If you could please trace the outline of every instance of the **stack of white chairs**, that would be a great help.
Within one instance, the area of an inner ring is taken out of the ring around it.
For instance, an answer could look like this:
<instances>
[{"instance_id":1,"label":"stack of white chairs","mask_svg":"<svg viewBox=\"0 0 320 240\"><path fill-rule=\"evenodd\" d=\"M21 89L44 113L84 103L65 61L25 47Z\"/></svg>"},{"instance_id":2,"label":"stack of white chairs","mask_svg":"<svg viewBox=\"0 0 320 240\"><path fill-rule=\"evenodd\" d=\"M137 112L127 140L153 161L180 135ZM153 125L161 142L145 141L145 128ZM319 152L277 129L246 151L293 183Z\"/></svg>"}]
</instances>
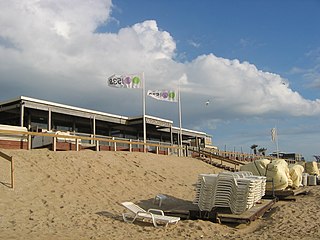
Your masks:
<instances>
[{"instance_id":1,"label":"stack of white chairs","mask_svg":"<svg viewBox=\"0 0 320 240\"><path fill-rule=\"evenodd\" d=\"M197 205L198 205L200 210L203 211L210 211L213 207L212 205L214 201L214 197L217 179L218 174L201 174L198 176L198 180L196 186L196 196L194 201L192 202Z\"/></svg>"},{"instance_id":2,"label":"stack of white chairs","mask_svg":"<svg viewBox=\"0 0 320 240\"><path fill-rule=\"evenodd\" d=\"M254 202L258 202L265 194L266 188L266 177L262 176L249 176L248 179L253 179L255 182L254 195L255 197Z\"/></svg>"},{"instance_id":3,"label":"stack of white chairs","mask_svg":"<svg viewBox=\"0 0 320 240\"><path fill-rule=\"evenodd\" d=\"M266 177L260 176L253 176L251 172L237 172L235 173L227 172L216 174L199 174L196 189L196 196L193 203L198 205L201 211L211 211L213 207L225 207L230 208L231 212L235 214L240 214L254 206L265 194Z\"/></svg>"}]
</instances>

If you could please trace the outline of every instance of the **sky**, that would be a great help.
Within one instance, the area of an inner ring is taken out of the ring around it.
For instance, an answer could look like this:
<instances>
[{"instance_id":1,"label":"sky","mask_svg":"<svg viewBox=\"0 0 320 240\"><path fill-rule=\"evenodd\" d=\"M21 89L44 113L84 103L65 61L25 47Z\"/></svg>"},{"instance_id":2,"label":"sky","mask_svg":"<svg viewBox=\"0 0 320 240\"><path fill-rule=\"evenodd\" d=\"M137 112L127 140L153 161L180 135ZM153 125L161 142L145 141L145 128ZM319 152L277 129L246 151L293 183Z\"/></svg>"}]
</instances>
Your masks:
<instances>
[{"instance_id":1,"label":"sky","mask_svg":"<svg viewBox=\"0 0 320 240\"><path fill-rule=\"evenodd\" d=\"M180 83L182 127L207 133L212 136L213 144L223 150L251 153L252 144L257 144L259 148L267 148L267 154L276 151L276 144L271 141L271 129L277 127L279 151L300 153L309 161L314 160L313 155L320 155L320 13L320 0L244 0L240 1L226 0L76 0L0 0L0 89L0 101L26 96L59 103L126 116L141 116L143 93L136 89L119 89L108 87L107 78L114 74L144 73L146 90L178 89ZM174 121L175 126L179 127L178 104L146 97L146 114Z\"/></svg>"}]
</instances>

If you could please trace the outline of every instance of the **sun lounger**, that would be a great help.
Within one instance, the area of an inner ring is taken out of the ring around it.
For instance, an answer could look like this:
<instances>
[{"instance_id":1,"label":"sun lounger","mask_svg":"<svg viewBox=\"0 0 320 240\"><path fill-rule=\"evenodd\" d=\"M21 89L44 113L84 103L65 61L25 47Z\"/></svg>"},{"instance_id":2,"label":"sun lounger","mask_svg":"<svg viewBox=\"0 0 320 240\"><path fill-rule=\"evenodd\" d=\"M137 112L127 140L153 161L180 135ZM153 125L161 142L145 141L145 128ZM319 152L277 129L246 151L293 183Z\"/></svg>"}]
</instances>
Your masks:
<instances>
[{"instance_id":1,"label":"sun lounger","mask_svg":"<svg viewBox=\"0 0 320 240\"><path fill-rule=\"evenodd\" d=\"M139 219L143 221L146 220L152 221L153 225L157 228L159 224L163 224L166 226L170 223L174 223L176 224L180 219L179 217L165 216L163 211L158 209L150 209L147 211L135 204L131 202L124 202L120 204L127 209L125 210L129 210L129 213L128 211L123 213L123 220L126 222L132 223L137 219Z\"/></svg>"}]
</instances>

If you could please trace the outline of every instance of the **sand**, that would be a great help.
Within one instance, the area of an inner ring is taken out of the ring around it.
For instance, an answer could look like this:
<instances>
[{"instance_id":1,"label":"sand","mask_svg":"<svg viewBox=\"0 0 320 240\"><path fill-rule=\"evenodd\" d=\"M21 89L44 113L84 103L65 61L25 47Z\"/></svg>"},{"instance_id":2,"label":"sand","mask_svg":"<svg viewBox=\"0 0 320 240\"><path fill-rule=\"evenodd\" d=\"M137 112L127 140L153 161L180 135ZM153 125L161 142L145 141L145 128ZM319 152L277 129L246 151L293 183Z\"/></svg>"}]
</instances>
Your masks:
<instances>
[{"instance_id":1,"label":"sand","mask_svg":"<svg viewBox=\"0 0 320 240\"><path fill-rule=\"evenodd\" d=\"M320 186L313 186L309 195L300 195L295 202L279 202L275 204L273 209L262 218L255 221L250 224L231 225L221 224L200 220L185 220L166 228L154 228L152 224L138 222L134 224L125 223L122 219L121 215L124 209L119 203L126 201L131 201L147 209L157 207L153 202L154 196L160 193L165 194L169 197L162 205L163 209L184 207L190 205L195 195L194 187L199 173L217 173L221 170L195 159L140 153L118 152L96 152L88 150L77 152L55 152L44 149L39 150L2 150L15 158L15 190L7 188L10 181L9 168L9 163L0 158L0 239L152 239L320 239L320 229L318 225L320 221Z\"/></svg>"}]
</instances>

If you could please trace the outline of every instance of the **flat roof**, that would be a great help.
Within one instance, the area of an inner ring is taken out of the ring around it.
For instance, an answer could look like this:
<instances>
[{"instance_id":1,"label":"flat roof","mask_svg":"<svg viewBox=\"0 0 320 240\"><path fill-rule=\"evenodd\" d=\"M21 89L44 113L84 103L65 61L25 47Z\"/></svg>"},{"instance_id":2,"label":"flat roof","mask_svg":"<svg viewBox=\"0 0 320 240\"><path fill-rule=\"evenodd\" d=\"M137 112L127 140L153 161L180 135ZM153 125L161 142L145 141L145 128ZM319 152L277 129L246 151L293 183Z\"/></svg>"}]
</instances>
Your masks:
<instances>
[{"instance_id":1,"label":"flat roof","mask_svg":"<svg viewBox=\"0 0 320 240\"><path fill-rule=\"evenodd\" d=\"M21 96L21 97L15 100L15 101L20 100L28 101L46 105L68 109L73 110L99 115L103 115L105 116L118 118L125 119L126 119L127 121L128 117L119 115L111 114L99 111L92 110L83 108L77 107L72 106L58 103L42 100L29 97Z\"/></svg>"},{"instance_id":2,"label":"flat roof","mask_svg":"<svg viewBox=\"0 0 320 240\"><path fill-rule=\"evenodd\" d=\"M47 107L52 107L57 108L56 112L63 113L85 117L84 115L76 114L76 112L86 113L88 118L88 114L99 116L102 120L103 117L116 119L120 120L125 121L126 124L140 124L143 119L143 116L130 117L119 115L102 112L79 107L76 107L64 104L57 103L33 98L24 96L22 96L9 100L0 102L0 106L12 103L19 101L26 102L26 107L33 108L43 110L48 110ZM170 120L148 115L145 115L147 123L155 125L159 125L167 128L172 127L173 132L179 133L180 129L181 128L172 126L173 122L174 121ZM210 136L203 132L197 131L183 128L181 129L184 134L189 133L190 135L203 136L201 137ZM71 110L67 112L66 110ZM63 108L65 111L62 111Z\"/></svg>"},{"instance_id":3,"label":"flat roof","mask_svg":"<svg viewBox=\"0 0 320 240\"><path fill-rule=\"evenodd\" d=\"M151 119L159 121L161 121L169 123L171 123L172 125L173 121L171 120L169 120L153 116L147 115L145 115L145 117ZM143 118L143 116L138 116L134 117L129 117L128 120L139 120Z\"/></svg>"}]
</instances>

